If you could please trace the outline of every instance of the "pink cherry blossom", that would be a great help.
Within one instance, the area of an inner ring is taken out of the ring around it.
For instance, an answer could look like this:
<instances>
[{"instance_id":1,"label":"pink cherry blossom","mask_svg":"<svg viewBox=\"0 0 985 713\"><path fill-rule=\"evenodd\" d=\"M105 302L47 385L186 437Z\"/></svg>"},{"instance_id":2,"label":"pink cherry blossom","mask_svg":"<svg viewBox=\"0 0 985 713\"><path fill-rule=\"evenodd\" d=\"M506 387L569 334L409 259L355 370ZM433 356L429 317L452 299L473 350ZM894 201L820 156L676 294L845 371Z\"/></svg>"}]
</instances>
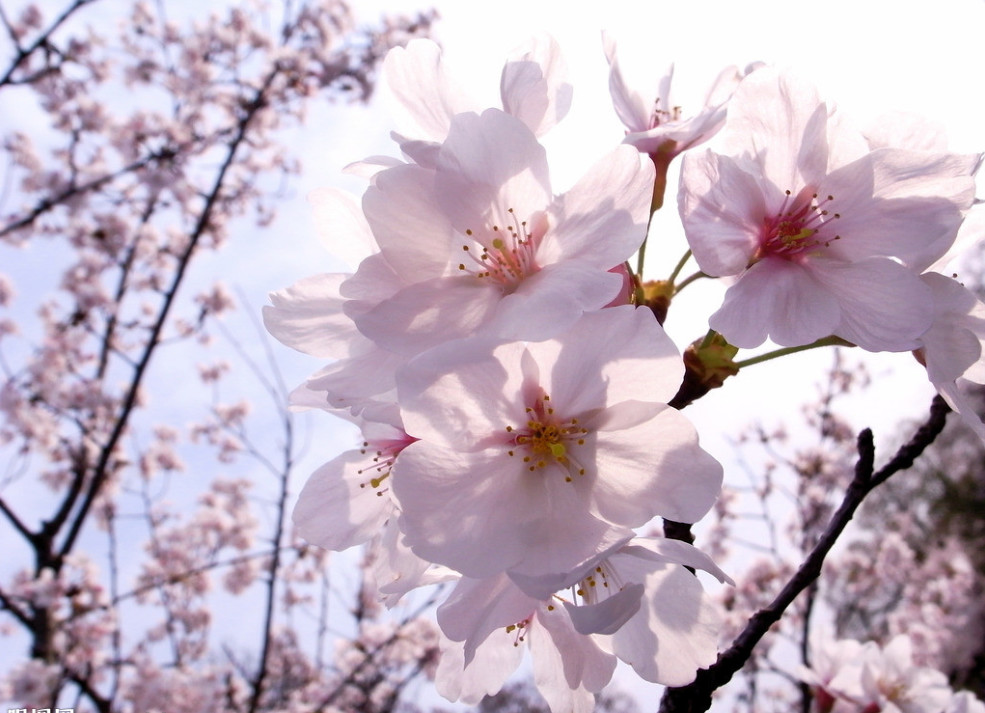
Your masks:
<instances>
[{"instance_id":1,"label":"pink cherry blossom","mask_svg":"<svg viewBox=\"0 0 985 713\"><path fill-rule=\"evenodd\" d=\"M423 165L430 164L440 143L447 137L454 116L461 113L482 111L484 107L469 97L468 92L458 85L445 68L441 50L435 42L427 39L418 39L388 52L383 67L383 73L392 94L397 98L412 132L409 137L394 133L403 150ZM572 87L567 81L567 70L557 42L550 36L544 35L525 42L513 52L502 70L500 91L503 110L519 119L537 136L543 135L567 114L571 103Z\"/></svg>"},{"instance_id":2,"label":"pink cherry blossom","mask_svg":"<svg viewBox=\"0 0 985 713\"><path fill-rule=\"evenodd\" d=\"M985 383L985 362L983 358L983 345L985 341L985 307L973 293L954 280L936 273L926 273L921 278L933 294L934 320L931 326L919 339L918 357L926 367L928 377L948 403L981 438L985 440L985 426L976 412L975 406L960 387L965 382Z\"/></svg>"},{"instance_id":3,"label":"pink cherry blossom","mask_svg":"<svg viewBox=\"0 0 985 713\"><path fill-rule=\"evenodd\" d=\"M863 689L861 702L867 706L874 706L885 713L938 713L946 707L952 694L945 675L940 671L914 665L912 658L912 645L908 636L898 635L885 645L878 656L869 657L864 664L861 677Z\"/></svg>"},{"instance_id":4,"label":"pink cherry blossom","mask_svg":"<svg viewBox=\"0 0 985 713\"><path fill-rule=\"evenodd\" d=\"M378 534L387 520L396 515L396 508L390 496L390 478L394 463L400 452L415 440L404 432L395 408L379 421L355 419L360 425L365 440L360 448L344 452L315 471L309 478L299 496L293 515L297 532L310 543L332 550L342 550L363 543Z\"/></svg>"},{"instance_id":5,"label":"pink cherry blossom","mask_svg":"<svg viewBox=\"0 0 985 713\"><path fill-rule=\"evenodd\" d=\"M618 58L616 41L610 34L603 33L604 50L609 66L609 88L615 110L627 131L624 142L637 148L641 153L654 154L660 151L669 156L675 156L696 145L707 141L721 129L725 122L727 102L742 78L742 72L735 66L724 68L708 90L704 104L695 113L685 113L684 107L674 103L671 93L674 67L672 63L663 75L648 67L646 77L650 80L648 85L630 80Z\"/></svg>"},{"instance_id":6,"label":"pink cherry blossom","mask_svg":"<svg viewBox=\"0 0 985 713\"><path fill-rule=\"evenodd\" d=\"M642 679L671 686L681 686L693 681L697 670L710 665L716 660L722 618L717 608L705 594L699 580L684 567L710 572L721 582L733 583L706 554L683 542L662 538L637 538L614 545L566 575L527 576L516 572L509 575L522 591L533 596L560 601L568 612L575 630L582 635L594 635L601 646L632 666Z\"/></svg>"},{"instance_id":7,"label":"pink cherry blossom","mask_svg":"<svg viewBox=\"0 0 985 713\"><path fill-rule=\"evenodd\" d=\"M367 310L358 302L344 306L362 333L385 349L411 356L439 343L473 334L481 328L484 333L512 339L546 339L571 325L583 312L603 307L619 295L623 278L610 270L629 259L644 239L654 170L628 147L619 147L596 163L572 189L557 198L552 194L545 151L524 123L496 109L482 113L456 115L433 170L410 164L380 172L364 197L364 210L385 260L406 286Z\"/></svg>"},{"instance_id":8,"label":"pink cherry blossom","mask_svg":"<svg viewBox=\"0 0 985 713\"><path fill-rule=\"evenodd\" d=\"M663 405L676 393L684 370L677 351L649 311L623 306L586 314L567 332L553 340L525 344L478 337L437 347L411 362L398 376L399 403L407 432L419 440L402 451L394 477L394 492L402 509L400 524L409 546L421 557L453 568L470 577L484 578L506 570L531 575L568 572L658 515L692 523L711 507L721 486L721 466L698 446L693 428L679 412Z\"/></svg>"},{"instance_id":9,"label":"pink cherry blossom","mask_svg":"<svg viewBox=\"0 0 985 713\"><path fill-rule=\"evenodd\" d=\"M439 623L448 639L443 647L435 682L439 692L447 698L475 704L485 695L497 692L519 665L526 649L530 650L535 684L555 713L571 711L589 713L595 709L595 696L609 681L616 666L616 658L591 637L576 631L568 612L559 601L538 599L525 594L504 574L480 580L462 579L438 612Z\"/></svg>"},{"instance_id":10,"label":"pink cherry blossom","mask_svg":"<svg viewBox=\"0 0 985 713\"><path fill-rule=\"evenodd\" d=\"M948 249L974 196L974 176L980 157L886 148L870 151L863 138L835 119L811 87L793 77L762 68L745 79L733 97L723 135L731 155L709 151L684 157L679 205L686 235L699 266L708 275L735 278L720 309L710 318L710 325L735 345L750 349L768 338L783 346L803 345L833 334L872 351L912 349L933 318L932 297L918 274Z\"/></svg>"}]
</instances>

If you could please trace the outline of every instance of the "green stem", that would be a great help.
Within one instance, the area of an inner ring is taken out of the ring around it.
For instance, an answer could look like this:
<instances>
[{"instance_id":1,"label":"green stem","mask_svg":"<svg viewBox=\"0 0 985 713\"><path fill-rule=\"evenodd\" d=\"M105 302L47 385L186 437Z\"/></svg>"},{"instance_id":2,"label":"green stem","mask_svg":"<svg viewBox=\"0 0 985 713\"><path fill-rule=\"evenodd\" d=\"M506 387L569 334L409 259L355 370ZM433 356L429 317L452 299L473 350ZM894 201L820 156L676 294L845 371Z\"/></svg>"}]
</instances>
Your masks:
<instances>
[{"instance_id":1,"label":"green stem","mask_svg":"<svg viewBox=\"0 0 985 713\"><path fill-rule=\"evenodd\" d=\"M639 247L638 254L636 274L642 279L644 261L647 242L648 237L647 236ZM649 233L649 222L648 224L647 230ZM652 213L651 215L651 221L652 219Z\"/></svg>"},{"instance_id":2,"label":"green stem","mask_svg":"<svg viewBox=\"0 0 985 713\"><path fill-rule=\"evenodd\" d=\"M762 363L776 358L820 347L831 346L856 346L850 342L835 336L829 336L806 345L782 348L744 360L735 362L735 366L742 368L756 364Z\"/></svg>"},{"instance_id":3,"label":"green stem","mask_svg":"<svg viewBox=\"0 0 985 713\"><path fill-rule=\"evenodd\" d=\"M687 262L691 258L692 252L688 249L684 255L675 267L668 279L667 282L673 284Z\"/></svg>"},{"instance_id":4,"label":"green stem","mask_svg":"<svg viewBox=\"0 0 985 713\"><path fill-rule=\"evenodd\" d=\"M716 330L709 329L698 348L700 350L709 347L712 342L717 334Z\"/></svg>"},{"instance_id":5,"label":"green stem","mask_svg":"<svg viewBox=\"0 0 985 713\"><path fill-rule=\"evenodd\" d=\"M695 281L702 278L708 277L708 275L700 271L691 275L684 280L679 284L675 286L674 295L678 294L685 287Z\"/></svg>"},{"instance_id":6,"label":"green stem","mask_svg":"<svg viewBox=\"0 0 985 713\"><path fill-rule=\"evenodd\" d=\"M655 212L660 209L663 205L667 181L667 174L669 166L675 155L675 143L669 141L659 147L655 153L649 155L654 165L655 177L647 229L647 236ZM644 261L647 241L646 237L638 250L637 275L642 277L644 270Z\"/></svg>"}]
</instances>

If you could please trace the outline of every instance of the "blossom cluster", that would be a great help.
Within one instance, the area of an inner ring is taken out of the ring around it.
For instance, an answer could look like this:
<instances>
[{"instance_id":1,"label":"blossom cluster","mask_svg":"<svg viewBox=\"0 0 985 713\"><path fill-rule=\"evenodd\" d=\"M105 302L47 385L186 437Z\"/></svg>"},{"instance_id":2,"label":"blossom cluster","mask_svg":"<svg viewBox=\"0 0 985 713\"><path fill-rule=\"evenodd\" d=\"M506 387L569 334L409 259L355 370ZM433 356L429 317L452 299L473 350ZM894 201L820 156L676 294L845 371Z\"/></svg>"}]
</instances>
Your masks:
<instances>
[{"instance_id":1,"label":"blossom cluster","mask_svg":"<svg viewBox=\"0 0 985 713\"><path fill-rule=\"evenodd\" d=\"M359 241L370 249L354 274L315 276L273 295L264 320L274 336L295 349L337 359L294 393L295 403L332 410L360 425L366 442L317 470L301 492L293 518L303 538L339 550L380 537L379 591L391 602L420 585L442 580L456 583L436 615L446 640L437 680L443 694L472 703L498 690L529 647L539 688L554 709L588 711L621 658L647 680L681 686L716 659L719 617L690 567L727 579L710 558L685 542L635 534L657 517L693 524L714 505L723 469L699 444L693 425L669 405L685 374L681 355L649 309L631 303L633 286L625 265L645 240L654 180L653 164L630 145L616 146L564 194L553 193L546 152L538 138L566 113L570 90L555 43L547 39L521 51L502 70L502 108L475 108L449 87L436 45L422 40L389 54L384 73L414 121L411 134L394 134L406 159L359 165L372 176L360 207L335 191L320 192L316 209L333 241Z\"/></svg>"},{"instance_id":2,"label":"blossom cluster","mask_svg":"<svg viewBox=\"0 0 985 713\"><path fill-rule=\"evenodd\" d=\"M853 639L821 640L813 646L811 667L801 666L798 677L813 689L814 709L820 713L985 713L985 704L966 691L956 692L951 689L945 675L938 670L914 664L913 644L907 635L897 635L883 647L873 642L861 643Z\"/></svg>"},{"instance_id":3,"label":"blossom cluster","mask_svg":"<svg viewBox=\"0 0 985 713\"><path fill-rule=\"evenodd\" d=\"M316 470L300 493L293 519L307 541L335 551L375 541L379 592L390 605L421 585L454 583L436 616L446 642L436 676L439 692L470 703L497 691L529 648L536 684L554 711L590 711L619 658L648 681L680 687L716 661L721 619L694 572L730 581L708 555L679 539L640 535L655 519L694 524L716 504L724 472L679 409L738 370L735 353L771 341L787 350L836 343L872 351L915 352L940 392L984 438L985 428L963 401L959 381L981 379L984 305L957 281L934 271L947 259L973 201L980 155L950 153L916 121L862 132L799 77L763 65L722 71L699 112L688 116L668 99L672 70L650 90L626 82L613 40L604 38L614 105L628 132L565 193L554 193L543 137L568 111L572 91L555 41L541 37L512 56L502 69L500 107L482 107L453 85L437 45L421 39L389 53L383 73L402 107L407 128L393 134L402 158L373 157L350 167L370 181L360 203L331 188L313 197L323 237L364 256L354 273L315 275L273 295L263 314L268 331L289 347L332 361L292 394L295 406L328 410L360 426L365 442ZM710 332L683 355L660 326L670 302L688 281L675 285L678 270L693 256L701 276L727 280L724 302L709 318ZM653 211L661 207L670 164L681 155L678 206L690 250L668 281L644 282L642 256ZM717 134L715 149L694 149Z\"/></svg>"}]
</instances>

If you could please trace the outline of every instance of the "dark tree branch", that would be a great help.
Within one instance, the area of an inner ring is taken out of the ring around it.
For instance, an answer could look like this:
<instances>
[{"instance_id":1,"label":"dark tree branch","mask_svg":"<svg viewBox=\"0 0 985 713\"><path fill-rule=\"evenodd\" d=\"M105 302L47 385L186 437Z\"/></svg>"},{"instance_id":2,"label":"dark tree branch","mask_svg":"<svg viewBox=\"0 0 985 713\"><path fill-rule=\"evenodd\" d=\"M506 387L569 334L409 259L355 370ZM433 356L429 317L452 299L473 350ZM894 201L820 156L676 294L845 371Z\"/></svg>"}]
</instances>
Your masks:
<instances>
[{"instance_id":1,"label":"dark tree branch","mask_svg":"<svg viewBox=\"0 0 985 713\"><path fill-rule=\"evenodd\" d=\"M29 47L23 48L18 45L18 50L11 64L0 79L0 86L12 83L12 75L16 71L23 61L43 46L47 46L54 32L67 21L69 17L82 7L96 0L74 0L52 23ZM5 21L4 23L10 28L10 24Z\"/></svg>"},{"instance_id":2,"label":"dark tree branch","mask_svg":"<svg viewBox=\"0 0 985 713\"><path fill-rule=\"evenodd\" d=\"M695 713L710 709L712 692L730 681L749 659L754 648L773 624L777 622L796 597L818 579L825 558L868 493L895 473L910 467L914 462L942 431L950 409L940 396L936 396L931 406L929 417L907 444L901 447L887 465L874 474L875 449L871 430L865 429L858 436L858 458L853 479L848 488L841 504L805 561L772 602L754 615L729 649L719 655L718 661L707 669L699 670L694 682L683 687L667 689L661 701L659 713Z\"/></svg>"}]
</instances>

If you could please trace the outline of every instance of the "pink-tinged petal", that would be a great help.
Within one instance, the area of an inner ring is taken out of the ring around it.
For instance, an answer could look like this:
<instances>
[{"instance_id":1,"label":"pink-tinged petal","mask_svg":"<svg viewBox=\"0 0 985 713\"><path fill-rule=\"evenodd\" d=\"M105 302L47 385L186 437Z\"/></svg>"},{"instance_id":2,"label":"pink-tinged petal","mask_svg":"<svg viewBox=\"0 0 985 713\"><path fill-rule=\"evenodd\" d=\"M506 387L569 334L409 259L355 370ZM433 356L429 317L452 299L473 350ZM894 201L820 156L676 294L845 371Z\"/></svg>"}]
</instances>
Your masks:
<instances>
[{"instance_id":1,"label":"pink-tinged petal","mask_svg":"<svg viewBox=\"0 0 985 713\"><path fill-rule=\"evenodd\" d=\"M395 131L391 131L390 136L399 146L401 151L410 162L424 168L432 170L437 167L441 144L433 141L415 140L407 137Z\"/></svg>"},{"instance_id":2,"label":"pink-tinged petal","mask_svg":"<svg viewBox=\"0 0 985 713\"><path fill-rule=\"evenodd\" d=\"M706 668L716 661L720 619L717 608L706 597L696 577L682 567L670 565L655 569L645 577L646 590L643 609L613 636L612 645L615 655L630 665L645 680L669 686L683 686L693 681L699 668Z\"/></svg>"},{"instance_id":3,"label":"pink-tinged petal","mask_svg":"<svg viewBox=\"0 0 985 713\"><path fill-rule=\"evenodd\" d=\"M523 121L535 135L541 136L556 125L569 111L574 87L567 81L567 68L557 42L550 35L543 35L530 42L514 57L509 60L503 68L500 86L502 104L505 111Z\"/></svg>"},{"instance_id":4,"label":"pink-tinged petal","mask_svg":"<svg viewBox=\"0 0 985 713\"><path fill-rule=\"evenodd\" d=\"M441 49L433 41L425 39L413 39L405 48L397 47L388 52L383 64L383 74L389 88L399 101L402 107L421 133L421 138L440 142L447 134L452 116L472 107L465 94L447 75L442 65Z\"/></svg>"},{"instance_id":5,"label":"pink-tinged petal","mask_svg":"<svg viewBox=\"0 0 985 713\"><path fill-rule=\"evenodd\" d=\"M482 327L482 332L508 339L539 341L551 338L568 329L587 311L600 309L613 299L622 285L622 277L607 271L575 263L562 263L548 266L525 279L516 291L500 298L493 315Z\"/></svg>"},{"instance_id":6,"label":"pink-tinged petal","mask_svg":"<svg viewBox=\"0 0 985 713\"><path fill-rule=\"evenodd\" d=\"M886 201L877 203L879 223L869 228L886 241L886 254L898 257L913 270L922 271L947 252L954 241L966 210L971 207L975 198L975 175L981 162L981 154L930 154L923 152L884 149L873 153L875 196ZM892 248L891 240L895 240L896 248Z\"/></svg>"},{"instance_id":7,"label":"pink-tinged petal","mask_svg":"<svg viewBox=\"0 0 985 713\"><path fill-rule=\"evenodd\" d=\"M863 130L867 143L871 149L886 148L902 148L910 150L947 153L947 143L946 128L941 123L918 114L899 111L893 111L877 118Z\"/></svg>"},{"instance_id":8,"label":"pink-tinged petal","mask_svg":"<svg viewBox=\"0 0 985 713\"><path fill-rule=\"evenodd\" d=\"M510 578L519 588L530 596L541 601L547 601L552 599L555 593L572 586L589 576L601 562L636 538L635 534L631 532L624 536L610 538L607 544L600 544L597 552L584 561L572 567L569 571L553 573L538 572L531 574L523 574L513 571L507 573Z\"/></svg>"},{"instance_id":9,"label":"pink-tinged petal","mask_svg":"<svg viewBox=\"0 0 985 713\"><path fill-rule=\"evenodd\" d=\"M332 364L312 376L307 382L306 386L309 390L322 393L327 404L338 409L349 409L356 413L383 399L384 396L396 388L394 374L406 361L406 357L375 347L365 352Z\"/></svg>"},{"instance_id":10,"label":"pink-tinged petal","mask_svg":"<svg viewBox=\"0 0 985 713\"><path fill-rule=\"evenodd\" d=\"M528 347L540 363L554 363L549 375L545 374L542 385L566 415L577 416L627 400L637 400L665 403L677 393L684 373L683 363L675 346L649 310L623 305L585 314L573 329L552 342L531 343Z\"/></svg>"},{"instance_id":11,"label":"pink-tinged petal","mask_svg":"<svg viewBox=\"0 0 985 713\"><path fill-rule=\"evenodd\" d=\"M566 601L563 603L571 620L573 628L579 633L585 635L597 634L612 635L639 611L644 590L644 584L636 583L627 586L596 604L585 604L578 606Z\"/></svg>"},{"instance_id":12,"label":"pink-tinged petal","mask_svg":"<svg viewBox=\"0 0 985 713\"><path fill-rule=\"evenodd\" d=\"M831 222L829 232L836 232L841 238L828 244L831 254L845 260L857 260L872 256L898 257L913 270L922 270L946 252L953 242L963 219L964 210L969 208L974 197L974 172L977 167L977 155L935 154L882 148L834 171L819 187L819 193L834 197L824 207L832 213L837 212L839 217Z\"/></svg>"},{"instance_id":13,"label":"pink-tinged petal","mask_svg":"<svg viewBox=\"0 0 985 713\"><path fill-rule=\"evenodd\" d=\"M500 633L488 638L484 644L477 649L474 659L466 667L463 644L446 640L442 642L441 653L435 676L435 685L438 693L447 699L473 705L479 703L484 697L496 694L520 664L524 651L523 647L515 646L515 636L504 633Z\"/></svg>"},{"instance_id":14,"label":"pink-tinged petal","mask_svg":"<svg viewBox=\"0 0 985 713\"><path fill-rule=\"evenodd\" d=\"M767 209L760 181L751 174L743 170L734 159L711 152L687 154L683 160L679 201L679 209L687 239L696 260L704 273L714 276L736 275L745 270L758 248Z\"/></svg>"},{"instance_id":15,"label":"pink-tinged petal","mask_svg":"<svg viewBox=\"0 0 985 713\"><path fill-rule=\"evenodd\" d=\"M302 352L319 357L347 357L359 348L361 339L353 323L342 311L344 299L339 295L340 284L350 276L345 274L326 274L305 278L286 289L269 294L272 305L264 307L262 312L264 324L268 332L285 345Z\"/></svg>"},{"instance_id":16,"label":"pink-tinged petal","mask_svg":"<svg viewBox=\"0 0 985 713\"><path fill-rule=\"evenodd\" d=\"M406 164L398 158L390 156L374 155L361 160L350 163L343 167L342 172L347 175L350 175L368 180L372 180L378 173L386 169Z\"/></svg>"},{"instance_id":17,"label":"pink-tinged petal","mask_svg":"<svg viewBox=\"0 0 985 713\"><path fill-rule=\"evenodd\" d=\"M753 72L741 82L730 102L725 133L727 153L752 157L781 191L790 190L795 194L804 186L817 185L827 172L828 160L826 127L828 110L811 84L789 74L782 74L770 67L763 67Z\"/></svg>"},{"instance_id":18,"label":"pink-tinged petal","mask_svg":"<svg viewBox=\"0 0 985 713\"><path fill-rule=\"evenodd\" d=\"M692 545L678 540L661 537L637 537L621 549L617 558L621 561L623 556L629 556L661 563L678 564L708 572L717 578L720 582L734 585L733 581L724 571L720 569L708 555Z\"/></svg>"},{"instance_id":19,"label":"pink-tinged petal","mask_svg":"<svg viewBox=\"0 0 985 713\"><path fill-rule=\"evenodd\" d=\"M558 466L549 465L544 469L531 472L524 470L520 497L534 506L525 516L519 533L525 553L521 561L509 567L510 574L529 575L570 571L588 559L610 548L615 542L633 534L630 529L599 519L591 511L591 483L589 479L570 476L568 471Z\"/></svg>"},{"instance_id":20,"label":"pink-tinged petal","mask_svg":"<svg viewBox=\"0 0 985 713\"><path fill-rule=\"evenodd\" d=\"M970 398L957 382L948 382L934 383L935 387L946 402L959 416L964 424L968 426L979 438L985 441L985 425L977 413L978 406L977 399Z\"/></svg>"},{"instance_id":21,"label":"pink-tinged petal","mask_svg":"<svg viewBox=\"0 0 985 713\"><path fill-rule=\"evenodd\" d=\"M523 593L505 574L483 579L462 578L442 605L437 608L436 617L442 632L451 640L464 642L465 666L470 665L479 646L495 631L528 619L538 607L538 601Z\"/></svg>"},{"instance_id":22,"label":"pink-tinged petal","mask_svg":"<svg viewBox=\"0 0 985 713\"><path fill-rule=\"evenodd\" d=\"M600 543L618 528L589 515L587 485L566 482L563 473L550 466L530 473L519 456L508 456L504 447L475 452L458 452L420 441L404 449L395 466L393 491L402 508L401 523L408 545L421 557L453 568L472 578L485 578L512 568L523 573L564 571L593 555ZM628 534L620 529L618 536Z\"/></svg>"},{"instance_id":23,"label":"pink-tinged petal","mask_svg":"<svg viewBox=\"0 0 985 713\"><path fill-rule=\"evenodd\" d=\"M326 395L323 391L319 391L309 388L307 384L302 384L291 391L288 397L289 409L294 412L314 408L327 410L329 406Z\"/></svg>"},{"instance_id":24,"label":"pink-tinged petal","mask_svg":"<svg viewBox=\"0 0 985 713\"><path fill-rule=\"evenodd\" d=\"M953 381L965 375L966 371L982 357L982 339L985 335L985 306L968 290L956 281L936 273L926 273L920 278L933 292L935 312L934 323L921 337L928 376L935 385Z\"/></svg>"},{"instance_id":25,"label":"pink-tinged petal","mask_svg":"<svg viewBox=\"0 0 985 713\"><path fill-rule=\"evenodd\" d=\"M394 507L385 489L376 488L369 482L377 475L371 455L360 451L348 451L319 468L311 475L300 493L293 517L297 533L309 542L325 549L340 551L365 542L379 533L385 522L394 512Z\"/></svg>"},{"instance_id":26,"label":"pink-tinged petal","mask_svg":"<svg viewBox=\"0 0 985 713\"><path fill-rule=\"evenodd\" d=\"M578 182L558 200L552 211L557 215L556 224L546 235L537 252L538 261L545 263L572 259L606 270L629 259L639 247L646 235L653 189L654 169L651 161L642 159L638 152L630 146L621 145L594 164Z\"/></svg>"},{"instance_id":27,"label":"pink-tinged petal","mask_svg":"<svg viewBox=\"0 0 985 713\"><path fill-rule=\"evenodd\" d=\"M516 220L527 220L550 204L552 200L546 153L535 137L521 121L499 110L489 109L479 115L467 113L455 116L447 138L441 148L434 183L435 199L451 224L461 233L471 229L477 233L494 225L504 230ZM507 212L512 207L514 214Z\"/></svg>"},{"instance_id":28,"label":"pink-tinged petal","mask_svg":"<svg viewBox=\"0 0 985 713\"><path fill-rule=\"evenodd\" d=\"M652 419L631 428L600 433L596 439L595 459L598 475L593 492L598 512L609 521L633 527L642 526L656 515L681 522L696 522L711 508L719 494L723 475L722 466L709 454L700 448L694 428L686 418L675 410L668 408Z\"/></svg>"},{"instance_id":29,"label":"pink-tinged petal","mask_svg":"<svg viewBox=\"0 0 985 713\"><path fill-rule=\"evenodd\" d=\"M398 375L398 398L405 427L410 434L446 447L473 450L490 446L490 438L504 445L513 439L505 428L526 420L524 396L525 382L529 380L536 384L536 372L527 375L524 370L506 369L503 365L537 368L524 357L524 345L514 342L497 346L494 340L476 338L441 345L413 360Z\"/></svg>"},{"instance_id":30,"label":"pink-tinged petal","mask_svg":"<svg viewBox=\"0 0 985 713\"><path fill-rule=\"evenodd\" d=\"M540 607L534 621L535 625L527 635L533 661L535 683L553 711L585 711L589 713L594 710L594 696L586 695L600 691L610 681L616 665L615 657L601 649L594 640L575 631L565 609L552 605Z\"/></svg>"},{"instance_id":31,"label":"pink-tinged petal","mask_svg":"<svg viewBox=\"0 0 985 713\"><path fill-rule=\"evenodd\" d=\"M406 284L403 278L386 260L382 254L377 253L368 257L361 262L355 274L341 284L339 289L340 295L350 301L345 308L348 315L365 312L377 303L390 297ZM359 303L357 308L354 303Z\"/></svg>"},{"instance_id":32,"label":"pink-tinged petal","mask_svg":"<svg viewBox=\"0 0 985 713\"><path fill-rule=\"evenodd\" d=\"M494 315L502 294L496 285L464 276L434 278L411 285L362 314L352 311L348 303L345 308L363 334L387 350L412 356L438 344L471 335Z\"/></svg>"},{"instance_id":33,"label":"pink-tinged petal","mask_svg":"<svg viewBox=\"0 0 985 713\"><path fill-rule=\"evenodd\" d=\"M451 260L457 260L461 250L460 241L443 211L433 203L434 172L416 165L403 165L381 172L363 196L363 210L383 255L389 264L401 274L424 279L452 273Z\"/></svg>"},{"instance_id":34,"label":"pink-tinged petal","mask_svg":"<svg viewBox=\"0 0 985 713\"><path fill-rule=\"evenodd\" d=\"M516 502L517 484L522 467L518 462L513 473L504 471L509 459L501 448L470 454L443 448L420 440L403 451L395 467L393 492L401 507L400 525L408 545L420 557L458 570L466 576L479 579L495 575L522 560L526 554L523 538L518 529L526 525L526 520L536 517L535 505L525 502Z\"/></svg>"},{"instance_id":35,"label":"pink-tinged petal","mask_svg":"<svg viewBox=\"0 0 985 713\"><path fill-rule=\"evenodd\" d=\"M373 563L373 575L381 598L387 608L393 608L404 595L416 588L457 580L460 575L452 570L430 563L417 557L402 541L402 536L397 525L395 515L385 523Z\"/></svg>"},{"instance_id":36,"label":"pink-tinged petal","mask_svg":"<svg viewBox=\"0 0 985 713\"><path fill-rule=\"evenodd\" d=\"M609 67L609 90L617 116L630 132L644 131L648 129L654 101L660 94L658 86L653 86L651 91L637 92L632 90L624 75L618 57L616 40L608 33L603 31L602 38L604 51ZM672 68L665 76L668 81L673 72ZM659 83L666 85L667 81Z\"/></svg>"},{"instance_id":37,"label":"pink-tinged petal","mask_svg":"<svg viewBox=\"0 0 985 713\"><path fill-rule=\"evenodd\" d=\"M308 201L312 208L316 230L319 237L330 251L354 268L366 257L377 250L377 246L361 208L355 197L341 190L329 187L314 189L308 196Z\"/></svg>"},{"instance_id":38,"label":"pink-tinged petal","mask_svg":"<svg viewBox=\"0 0 985 713\"><path fill-rule=\"evenodd\" d=\"M663 411L669 408L666 404L647 401L623 401L591 414L582 420L584 427L591 431L613 431L631 429L653 419Z\"/></svg>"},{"instance_id":39,"label":"pink-tinged petal","mask_svg":"<svg viewBox=\"0 0 985 713\"><path fill-rule=\"evenodd\" d=\"M805 266L779 258L768 257L756 263L726 292L724 303L710 318L709 325L724 336L730 343L741 348L753 348L763 343L767 336L780 346L795 346L804 345L832 334L839 324L840 314L839 302L826 285L814 277L814 270L808 270Z\"/></svg>"},{"instance_id":40,"label":"pink-tinged petal","mask_svg":"<svg viewBox=\"0 0 985 713\"><path fill-rule=\"evenodd\" d=\"M932 292L915 273L887 258L871 258L851 263L844 263L819 259L811 262L811 275L824 289L838 300L841 316L840 322L833 333L869 351L907 351L918 347L916 340L931 326L934 309Z\"/></svg>"}]
</instances>

